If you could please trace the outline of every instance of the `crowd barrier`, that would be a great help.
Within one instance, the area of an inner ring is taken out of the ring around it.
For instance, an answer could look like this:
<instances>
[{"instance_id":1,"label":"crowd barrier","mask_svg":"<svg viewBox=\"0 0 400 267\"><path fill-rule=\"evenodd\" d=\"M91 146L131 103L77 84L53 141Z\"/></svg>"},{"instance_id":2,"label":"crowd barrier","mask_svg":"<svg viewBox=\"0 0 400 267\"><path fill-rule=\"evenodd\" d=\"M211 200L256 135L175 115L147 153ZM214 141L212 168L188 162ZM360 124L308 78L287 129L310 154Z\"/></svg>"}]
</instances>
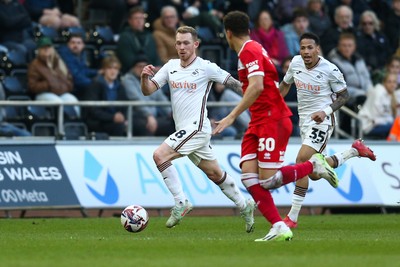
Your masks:
<instances>
[{"instance_id":1,"label":"crowd barrier","mask_svg":"<svg viewBox=\"0 0 400 267\"><path fill-rule=\"evenodd\" d=\"M91 209L91 208L102 209L121 208L131 204L139 204L149 208L170 208L173 204L173 200L162 179L152 159L152 153L162 140L133 140L122 141L57 141L13 143L3 141L0 150L0 209L7 210L74 208ZM377 155L377 160L373 162L365 158L353 158L336 170L340 178L340 185L336 190L325 181L311 181L304 205L311 207L339 207L362 206L400 207L400 143L372 142L369 143ZM235 207L209 179L185 157L173 162L177 169L185 191L191 202L198 207ZM240 157L240 141L232 140L228 141L213 141L213 147L222 168L233 176L246 198L250 197L240 181L240 171L238 166ZM278 206L290 206L294 183L272 191L275 202ZM292 138L285 156L287 165L293 162L300 147L299 138ZM328 155L347 149L351 146L351 141L332 140L327 149Z\"/></svg>"}]
</instances>

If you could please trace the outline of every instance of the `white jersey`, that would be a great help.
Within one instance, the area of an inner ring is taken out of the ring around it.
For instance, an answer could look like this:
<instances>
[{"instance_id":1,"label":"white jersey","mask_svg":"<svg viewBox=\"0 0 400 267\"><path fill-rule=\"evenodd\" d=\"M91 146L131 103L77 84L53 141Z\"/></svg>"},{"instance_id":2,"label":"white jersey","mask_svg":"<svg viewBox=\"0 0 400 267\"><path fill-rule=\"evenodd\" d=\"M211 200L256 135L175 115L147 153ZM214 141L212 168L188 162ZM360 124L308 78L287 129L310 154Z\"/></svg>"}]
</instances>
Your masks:
<instances>
[{"instance_id":1,"label":"white jersey","mask_svg":"<svg viewBox=\"0 0 400 267\"><path fill-rule=\"evenodd\" d=\"M214 82L225 84L228 79L231 75L229 73L210 61L198 57L186 67L181 67L180 59L171 59L159 70L151 80L159 88L168 83L170 88L173 116L175 123L176 131L192 125L198 129L196 130L211 133L211 125L207 115L206 102L213 83Z\"/></svg>"},{"instance_id":2,"label":"white jersey","mask_svg":"<svg viewBox=\"0 0 400 267\"><path fill-rule=\"evenodd\" d=\"M343 75L336 65L321 57L319 61L315 67L311 69L307 69L301 56L297 55L292 60L283 81L289 84L294 82L297 88L298 106L298 110L300 121L300 127L316 124L311 118L312 113L322 110L330 105L334 101L337 92L344 90L347 86L345 81ZM332 116L328 116L321 124L325 124L334 126L335 122L334 117L334 113Z\"/></svg>"}]
</instances>

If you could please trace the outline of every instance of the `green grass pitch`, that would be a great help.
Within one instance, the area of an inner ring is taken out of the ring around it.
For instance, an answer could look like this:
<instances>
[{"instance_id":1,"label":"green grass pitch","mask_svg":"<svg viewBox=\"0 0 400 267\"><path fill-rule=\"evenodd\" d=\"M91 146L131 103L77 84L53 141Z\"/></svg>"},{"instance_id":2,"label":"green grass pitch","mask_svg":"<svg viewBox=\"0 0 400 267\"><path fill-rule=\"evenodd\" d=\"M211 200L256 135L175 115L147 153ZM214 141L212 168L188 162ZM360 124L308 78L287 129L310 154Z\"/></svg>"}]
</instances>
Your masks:
<instances>
[{"instance_id":1,"label":"green grass pitch","mask_svg":"<svg viewBox=\"0 0 400 267\"><path fill-rule=\"evenodd\" d=\"M396 214L386 215L326 215L302 216L298 229L294 229L294 239L289 242L268 242L255 243L254 239L264 236L268 230L268 225L262 217L256 216L256 228L254 233L249 234L244 231L244 224L240 217L228 216L199 217L190 215L184 219L180 225L172 229L167 229L164 225L167 218L152 216L147 228L142 233L130 233L124 230L118 218L46 218L0 219L0 266L14 267L25 266L35 267L60 266L76 267L85 266L140 266L192 267L203 266L231 267L238 266L294 266L305 267L322 266L345 267L350 266L375 267L400 266L400 215Z\"/></svg>"}]
</instances>

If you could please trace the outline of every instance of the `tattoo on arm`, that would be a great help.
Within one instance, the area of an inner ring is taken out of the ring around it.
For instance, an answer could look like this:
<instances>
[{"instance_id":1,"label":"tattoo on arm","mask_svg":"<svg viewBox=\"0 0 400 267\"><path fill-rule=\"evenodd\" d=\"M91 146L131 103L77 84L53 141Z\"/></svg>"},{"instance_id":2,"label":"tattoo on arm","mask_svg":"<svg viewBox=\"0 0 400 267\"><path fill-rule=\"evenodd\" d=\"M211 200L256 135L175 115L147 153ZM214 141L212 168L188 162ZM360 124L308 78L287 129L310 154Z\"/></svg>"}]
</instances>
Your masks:
<instances>
[{"instance_id":1,"label":"tattoo on arm","mask_svg":"<svg viewBox=\"0 0 400 267\"><path fill-rule=\"evenodd\" d=\"M348 92L347 89L345 89L338 93L337 94L337 99L330 105L333 111L335 111L339 109L341 107L348 101L349 97L350 97Z\"/></svg>"},{"instance_id":2,"label":"tattoo on arm","mask_svg":"<svg viewBox=\"0 0 400 267\"><path fill-rule=\"evenodd\" d=\"M241 95L242 95L242 86L241 82L237 80L231 76L227 81L225 85L226 87L230 88Z\"/></svg>"}]
</instances>

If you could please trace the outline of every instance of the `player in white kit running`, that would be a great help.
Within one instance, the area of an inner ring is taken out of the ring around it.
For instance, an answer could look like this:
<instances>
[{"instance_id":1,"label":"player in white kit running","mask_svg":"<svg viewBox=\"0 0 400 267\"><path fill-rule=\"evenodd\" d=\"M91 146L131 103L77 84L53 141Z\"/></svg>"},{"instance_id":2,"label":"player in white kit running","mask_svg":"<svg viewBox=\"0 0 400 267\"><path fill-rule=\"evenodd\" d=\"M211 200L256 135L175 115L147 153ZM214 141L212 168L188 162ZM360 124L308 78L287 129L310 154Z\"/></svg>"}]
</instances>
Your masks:
<instances>
[{"instance_id":1,"label":"player in white kit running","mask_svg":"<svg viewBox=\"0 0 400 267\"><path fill-rule=\"evenodd\" d=\"M208 178L218 185L225 195L234 202L241 212L241 216L245 219L247 232L252 232L254 223L253 215L255 208L254 200L244 198L232 177L220 168L210 145L212 128L208 118L206 104L213 82L218 82L241 92L241 84L227 72L216 65L197 56L195 52L199 45L196 29L191 27L183 26L177 29L175 46L180 59L171 59L155 74L155 66L147 65L143 70L141 76L141 87L144 95L149 95L168 83L170 89L173 117L175 122L176 132L172 133L154 152L153 158L162 176L167 187L174 197L175 205L171 210L171 215L166 224L170 228L180 223L183 217L193 209L192 205L185 195L176 168L172 165L172 160L186 156L199 168L206 174Z\"/></svg>"},{"instance_id":2,"label":"player in white kit running","mask_svg":"<svg viewBox=\"0 0 400 267\"><path fill-rule=\"evenodd\" d=\"M302 140L302 145L297 156L296 162L305 162L316 152L325 154L325 150L327 143L331 136L336 124L335 116L334 112L344 105L349 97L345 81L342 72L333 64L319 55L320 49L318 36L312 33L305 33L300 38L300 55L295 56L290 64L289 68L279 87L282 95L285 96L288 92L292 83L295 83L297 91L299 120L300 132ZM365 145L362 140L355 140L350 149L325 158L330 166L334 168L341 166L344 162L353 157L366 157L374 161L376 158L372 151ZM297 219L308 188L308 176L296 181L296 185L293 196L291 209L284 220L287 225L292 228L297 227ZM309 178L313 179L312 174Z\"/></svg>"}]
</instances>

